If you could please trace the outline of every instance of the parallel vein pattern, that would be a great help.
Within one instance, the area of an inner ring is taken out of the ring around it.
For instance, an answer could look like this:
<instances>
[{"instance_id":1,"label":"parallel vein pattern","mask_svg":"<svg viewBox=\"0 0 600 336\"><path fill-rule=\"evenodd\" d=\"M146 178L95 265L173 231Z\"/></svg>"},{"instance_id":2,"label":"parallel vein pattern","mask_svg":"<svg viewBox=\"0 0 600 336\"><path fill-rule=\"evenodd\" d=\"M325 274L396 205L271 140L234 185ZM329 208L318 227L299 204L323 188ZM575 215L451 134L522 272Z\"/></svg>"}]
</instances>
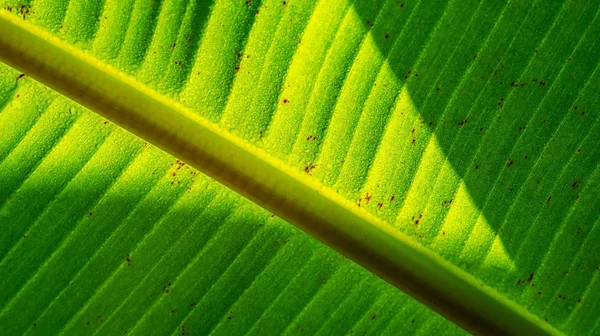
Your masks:
<instances>
[{"instance_id":1,"label":"parallel vein pattern","mask_svg":"<svg viewBox=\"0 0 600 336\"><path fill-rule=\"evenodd\" d=\"M170 0L36 1L29 3L2 0L2 6L189 107L238 136L271 153L403 231L565 333L600 333L598 224L599 153L598 108L600 17L599 1L402 1L391 0L233 1ZM250 334L307 332L313 334L408 332L412 327L424 335L455 331L439 318L342 259L152 147L146 145L24 77L5 69L1 78L0 199L2 228L0 262L2 297L0 321L18 332L34 333L39 326L53 332L83 333L113 334L119 332ZM48 278L59 284L48 292ZM57 272L57 267L69 264L68 270Z\"/></svg>"},{"instance_id":2,"label":"parallel vein pattern","mask_svg":"<svg viewBox=\"0 0 600 336\"><path fill-rule=\"evenodd\" d=\"M426 333L435 328L461 333L459 329L426 308L334 252L168 155L63 98L50 94L45 105L34 97L42 97L47 89L23 76L16 87L13 100L6 103L0 124L3 134L11 131L21 136L18 140L3 139L7 154L1 164L3 205L0 212L2 227L2 286L0 324L7 334L109 334L134 333L221 334L308 333L339 334L352 332L382 333L389 327L388 334L413 330ZM21 75L3 65L1 77L15 80ZM13 123L15 116L36 117L32 124L27 117Z\"/></svg>"}]
</instances>

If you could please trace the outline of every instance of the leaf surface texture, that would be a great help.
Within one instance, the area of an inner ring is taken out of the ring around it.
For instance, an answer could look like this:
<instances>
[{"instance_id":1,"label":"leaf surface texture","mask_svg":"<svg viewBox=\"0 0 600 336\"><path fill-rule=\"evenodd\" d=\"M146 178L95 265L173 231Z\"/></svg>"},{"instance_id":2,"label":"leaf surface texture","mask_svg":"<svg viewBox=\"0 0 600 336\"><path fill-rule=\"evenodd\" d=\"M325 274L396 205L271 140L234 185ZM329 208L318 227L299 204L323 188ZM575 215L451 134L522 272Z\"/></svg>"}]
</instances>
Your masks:
<instances>
[{"instance_id":1,"label":"leaf surface texture","mask_svg":"<svg viewBox=\"0 0 600 336\"><path fill-rule=\"evenodd\" d=\"M451 1L436 2L362 1L153 1L63 1L3 2L2 6L219 125L223 129L274 156L401 231L564 333L577 334L599 332L598 235L598 101L599 2ZM16 332L43 330L79 333L90 323L89 333L165 331L185 332L201 325L216 333L302 332L343 333L356 329L372 333L415 329L425 334L456 331L437 316L280 221L152 147L15 72L3 70L0 157L3 235L2 248L3 299L1 319ZM265 315L249 313L257 303ZM413 315L427 322L413 326ZM304 322L320 324L311 330Z\"/></svg>"}]
</instances>

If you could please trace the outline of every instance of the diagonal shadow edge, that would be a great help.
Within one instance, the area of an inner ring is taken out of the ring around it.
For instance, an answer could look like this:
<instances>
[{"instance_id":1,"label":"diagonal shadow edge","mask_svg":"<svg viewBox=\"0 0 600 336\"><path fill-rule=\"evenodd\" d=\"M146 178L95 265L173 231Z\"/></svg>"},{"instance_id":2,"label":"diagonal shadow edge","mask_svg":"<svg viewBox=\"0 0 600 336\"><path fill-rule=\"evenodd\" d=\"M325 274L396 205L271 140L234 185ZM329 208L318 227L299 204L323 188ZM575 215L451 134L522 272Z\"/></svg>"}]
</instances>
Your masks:
<instances>
[{"instance_id":1,"label":"diagonal shadow edge","mask_svg":"<svg viewBox=\"0 0 600 336\"><path fill-rule=\"evenodd\" d=\"M348 207L345 200L288 168L280 162L231 136L207 121L87 56L80 52L15 18L2 14L0 28L2 32L0 53L3 60L78 102L184 160L263 207L275 213L364 266L470 331L479 333L528 331L533 334L557 333L553 329L522 308L507 300L487 287L481 287L475 279L367 213ZM90 74L84 78L77 78L80 73Z\"/></svg>"},{"instance_id":2,"label":"diagonal shadow edge","mask_svg":"<svg viewBox=\"0 0 600 336\"><path fill-rule=\"evenodd\" d=\"M464 30L455 33L457 39L461 42L464 36L471 34L470 38L477 37L473 32L479 29L486 33L479 37L481 41L471 45L467 43L457 43L442 50L451 50L450 54L444 53L444 58L448 58L448 63L436 64L431 56L428 60L430 64L421 61L422 54L408 60L401 57L408 52L403 44L396 42L399 46L389 47L389 35L371 24L372 18L362 13L359 6L354 6L366 27L371 29L370 35L381 50L381 58L385 59L398 81L402 83L402 90L410 93L411 102L424 122L431 130L429 142L435 143L434 147L441 152L445 161L457 178L457 187L453 194L448 194L446 199L452 199L460 186L464 187L467 200L480 214L479 222L483 222L494 239L479 255L490 258L486 252L492 251L495 255L491 257L495 263L499 256L510 271L511 278L518 276L525 277L516 284L528 283L527 278L533 270L525 262L521 263L523 251L512 241L531 237L520 237L515 235L523 228L514 228L521 223L523 227L523 222L511 222L517 212L511 213L512 217L507 219L504 215L513 210L516 198L512 201L507 196L501 208L490 203L489 192L497 201L499 193L496 186L478 176L473 172L485 165L486 151L479 152L480 148L476 146L470 148L461 144L475 141L468 138L478 130L484 137L487 130L497 124L503 115L514 116L515 104L523 100L523 94L514 93L520 90L531 90L546 91L546 93L535 93L535 105L526 114L525 125L529 126L548 114L542 110L547 109L552 97L550 93L553 88L550 84L547 89L543 77L539 79L529 65L542 63L539 58L537 49L548 49L547 44L552 44L551 40L555 39L561 23L569 17L565 12L566 3L556 3L554 10L548 10L545 25L540 28L539 36L529 41L532 51L531 55L523 55L521 50L513 46L514 40L518 37L522 38L531 22L525 20L542 5L531 3L525 8L520 8L516 5L506 3L500 7L499 13L479 12L469 13L463 26ZM587 56L585 50L590 28L597 22L592 20L587 28L581 30L574 44L562 51L565 63L557 63L557 69L552 75L555 83L569 72L564 71L574 55ZM528 159L527 155L523 158L511 157L514 152L518 152L518 144L527 139L523 128L515 127L514 146L499 165L501 167L494 182L507 182L500 180L504 173L517 166ZM576 101L589 89L590 79L594 76L593 65L597 63L597 59L592 59L592 71L570 83L578 89L569 92L566 106L560 105L556 109L562 108L566 110L577 109ZM462 105L456 103L464 91L475 90L499 92L495 100L489 102L492 107L486 106L480 96L476 96L472 104ZM497 32L495 28L501 18L511 27L510 31L514 33L505 45L498 46L490 45L488 38ZM461 261L458 255L453 255L449 259L456 263L461 262L463 267L482 274L485 260L478 260L472 265ZM508 60L520 59L525 62L522 70L511 69L509 64L502 64ZM507 8L511 5L515 5L509 10L522 9L524 14L518 20L510 16ZM538 225L538 216L547 205L541 204L530 217ZM506 187L509 193L514 190L523 198L524 194L520 185ZM427 50L435 37L429 37L417 50ZM490 14L492 17L487 26L481 24L481 14ZM573 214L567 212L553 225L561 225ZM559 123L552 126L550 135L557 133L563 125ZM405 9L416 6L407 2L400 5ZM574 206L576 198L572 196L567 210ZM590 18L596 20L597 14L594 8L590 13ZM456 79L446 80L443 75L455 75ZM508 106L513 112L502 110L505 104L513 104ZM477 65L478 62L487 62L486 67ZM542 150L538 153L526 153L532 156L542 154ZM544 164L530 168L543 169ZM442 226L431 230L441 232ZM439 48L440 36L436 36L439 44L434 46ZM492 90L487 85L501 88ZM529 173L527 183L533 178ZM445 20L441 16L436 23ZM479 14L478 22L473 18ZM421 27L426 31L432 27ZM460 60L460 64L451 63ZM456 68L453 72L447 68ZM398 217L398 221L407 220ZM512 144L513 139L506 139ZM502 187L506 184L497 183ZM589 139L585 136L582 141ZM445 114L449 109L451 113ZM560 231L560 226L555 228Z\"/></svg>"}]
</instances>

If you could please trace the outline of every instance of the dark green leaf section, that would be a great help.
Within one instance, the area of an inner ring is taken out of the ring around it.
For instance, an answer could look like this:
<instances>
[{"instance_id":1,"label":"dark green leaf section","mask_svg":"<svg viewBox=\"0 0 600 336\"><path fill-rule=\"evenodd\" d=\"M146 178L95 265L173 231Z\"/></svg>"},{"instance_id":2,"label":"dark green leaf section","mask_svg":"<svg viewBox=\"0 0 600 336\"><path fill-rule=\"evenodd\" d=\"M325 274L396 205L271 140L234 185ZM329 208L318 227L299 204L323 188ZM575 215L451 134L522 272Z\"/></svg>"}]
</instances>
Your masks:
<instances>
[{"instance_id":1,"label":"dark green leaf section","mask_svg":"<svg viewBox=\"0 0 600 336\"><path fill-rule=\"evenodd\" d=\"M460 329L394 288L316 241L181 162L9 68L1 66L2 110L0 114L0 215L1 235L0 324L4 334L137 334L230 335L253 334L383 334L448 332L461 335Z\"/></svg>"},{"instance_id":2,"label":"dark green leaf section","mask_svg":"<svg viewBox=\"0 0 600 336\"><path fill-rule=\"evenodd\" d=\"M398 228L564 332L571 334L596 334L600 330L598 225L599 155L598 49L600 34L599 1L362 1L225 1L143 0L94 2L57 0L18 4L3 0L1 5L200 113L240 137L273 154ZM89 134L74 141L66 137L90 117L74 107L55 107L67 103L44 89L15 86L16 75L2 78L1 98L16 102L18 92L29 93L31 106L0 114L5 126L0 144L1 178L7 178L0 202L4 213L25 222L56 223L57 232L76 225L67 217L87 213L102 197L102 190L118 186L117 181L80 182L69 174L97 167L94 176L122 176L147 150L121 147L129 141L115 139L99 124L90 125ZM387 307L401 315L417 311L390 298L364 299L378 290L368 281L353 277L342 266L330 279L356 279L334 282L341 293L332 294L334 305L322 307L329 297L316 295L296 276L277 285L297 294L273 297L263 308L294 326L308 325L326 315L329 319L320 328L324 334L376 325L389 330L403 330L399 318L381 316L345 329L330 329L372 307ZM124 321L134 319L126 314L149 309L139 328L147 328L156 318L152 309L165 310L170 301L140 301L140 307L132 308L137 292L111 306ZM83 209L63 209L53 198L72 183L76 191L83 184L92 199L78 203ZM24 232L14 224L6 228L5 260L19 260L17 252L8 252ZM149 216L145 223L161 221L159 212L135 212L143 201L123 200L137 206L131 213L115 213L132 221ZM48 246L35 250L23 244L24 261L53 252L59 238L47 235ZM279 328L277 318L240 323L255 334ZM257 270L270 275L267 264L287 265L256 246ZM235 235L229 249L243 260L243 247L252 245L251 232L242 238ZM44 168L44 163L59 160L42 149L61 148L65 162ZM30 266L22 266L23 281L43 281ZM212 277L208 274L189 291L206 292ZM234 223L253 216L232 214L213 223ZM434 318L421 331L430 334L444 329ZM183 198L174 183L173 194L155 196L162 201ZM111 168L89 161L111 155ZM105 292L121 290L91 276ZM326 265L310 252L305 265ZM230 260L233 274L252 274L242 268ZM89 323L117 320L98 313ZM238 306L257 304L245 293ZM20 152L11 148L35 142L35 146ZM68 328L88 321L78 314ZM11 210L11 199L30 211ZM308 311L299 311L293 302L305 302ZM102 306L102 298L89 302L91 309ZM311 274L312 266L290 265ZM198 323L211 324L207 316L196 316ZM42 124L53 131L28 131ZM155 182L143 180L138 188L149 188ZM222 288L218 295L242 295ZM263 286L278 283L271 275ZM100 150L112 144L112 155ZM166 162L162 174L173 174ZM195 248L210 251L210 243ZM209 306L197 300L199 311ZM124 247L120 259L133 248ZM230 332L219 325L214 331ZM44 180L54 170L50 183ZM18 193L28 183L33 186Z\"/></svg>"}]
</instances>

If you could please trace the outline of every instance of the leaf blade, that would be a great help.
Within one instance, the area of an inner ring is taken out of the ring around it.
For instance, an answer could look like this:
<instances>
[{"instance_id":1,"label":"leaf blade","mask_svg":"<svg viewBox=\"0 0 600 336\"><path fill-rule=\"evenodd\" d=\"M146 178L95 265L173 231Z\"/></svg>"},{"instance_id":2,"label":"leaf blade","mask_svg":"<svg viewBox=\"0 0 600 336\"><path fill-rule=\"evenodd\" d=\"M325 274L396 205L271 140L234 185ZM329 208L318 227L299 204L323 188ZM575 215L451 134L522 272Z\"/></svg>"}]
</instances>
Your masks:
<instances>
[{"instance_id":1,"label":"leaf blade","mask_svg":"<svg viewBox=\"0 0 600 336\"><path fill-rule=\"evenodd\" d=\"M1 26L6 36L17 37L12 42L4 40L2 55L18 66L27 67L48 83L84 104L109 114L110 118L162 145L185 160L203 168L214 176L293 222L302 223L304 229L342 250L398 286L407 289L424 300L429 300L446 314L471 321L465 327L475 330L500 330L505 327L525 328L534 332L550 332L549 327L538 323L532 315L507 300L498 297L489 289L481 289L476 280L413 242L402 234L388 227L375 217L347 206L348 202L273 159L232 137L190 112L107 68L100 65L51 37L45 36L51 43L31 33L33 28L22 29L21 23L4 14L5 24ZM53 55L49 60L33 60L40 48ZM475 307L483 302L491 308L482 317ZM436 281L445 279L457 287L452 290ZM407 260L421 267L417 272L403 263ZM75 73L89 73L91 78L75 79ZM498 312L508 320L493 320ZM414 282L403 282L402 278L419 279ZM285 185L285 191L274 190L281 184ZM287 202L287 209L277 204L282 201ZM22 48L23 41L27 41L29 50ZM464 296L474 299L459 302ZM229 153L225 157L229 162L220 157L224 153ZM69 64L68 70L60 65ZM399 255L406 259L399 262ZM509 319L513 325L505 324ZM132 114L124 116L123 111ZM307 212L311 215L307 221Z\"/></svg>"}]
</instances>

